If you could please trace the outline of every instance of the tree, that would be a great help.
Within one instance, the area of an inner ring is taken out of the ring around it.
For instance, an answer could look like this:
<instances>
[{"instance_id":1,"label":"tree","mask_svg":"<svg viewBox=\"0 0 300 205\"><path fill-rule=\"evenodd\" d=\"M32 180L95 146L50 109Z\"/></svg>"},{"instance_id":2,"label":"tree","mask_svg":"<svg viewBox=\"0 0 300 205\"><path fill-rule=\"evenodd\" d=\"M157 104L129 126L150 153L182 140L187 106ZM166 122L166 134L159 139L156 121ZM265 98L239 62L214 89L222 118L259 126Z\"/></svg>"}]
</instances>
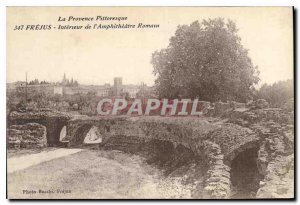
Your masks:
<instances>
[{"instance_id":1,"label":"tree","mask_svg":"<svg viewBox=\"0 0 300 205\"><path fill-rule=\"evenodd\" d=\"M19 92L16 90L11 91L7 92L6 105L6 111L7 117L8 117L12 111L16 111L21 107L25 107L26 103L25 96L24 97L24 92Z\"/></svg>"},{"instance_id":2,"label":"tree","mask_svg":"<svg viewBox=\"0 0 300 205\"><path fill-rule=\"evenodd\" d=\"M196 21L189 25L178 26L174 36L171 37L168 47L152 54L152 62L154 69L153 73L157 76L155 85L160 97L175 98L180 95L186 98L198 98L202 100L212 101L216 101L220 100L225 101L229 100L246 101L252 94L254 90L254 86L259 80L257 67L254 66L248 55L248 50L243 47L241 43L241 39L237 33L238 30L235 23L230 20L224 23L224 19L219 18L215 19L204 20L200 23Z\"/></svg>"},{"instance_id":3,"label":"tree","mask_svg":"<svg viewBox=\"0 0 300 205\"><path fill-rule=\"evenodd\" d=\"M289 80L277 82L271 85L263 84L261 88L257 91L256 98L259 99L261 98L266 100L270 103L271 107L282 107L286 104L291 102L293 106L294 97L293 88L294 88L292 79L289 79Z\"/></svg>"}]
</instances>

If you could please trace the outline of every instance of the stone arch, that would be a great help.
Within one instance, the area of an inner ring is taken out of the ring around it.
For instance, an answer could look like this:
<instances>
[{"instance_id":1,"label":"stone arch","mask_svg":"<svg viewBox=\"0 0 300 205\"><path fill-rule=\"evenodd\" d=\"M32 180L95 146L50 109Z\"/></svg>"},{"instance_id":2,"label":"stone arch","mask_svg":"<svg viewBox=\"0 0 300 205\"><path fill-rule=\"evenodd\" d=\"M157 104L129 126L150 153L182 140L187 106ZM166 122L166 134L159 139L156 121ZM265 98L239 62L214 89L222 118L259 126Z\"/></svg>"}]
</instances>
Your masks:
<instances>
[{"instance_id":1,"label":"stone arch","mask_svg":"<svg viewBox=\"0 0 300 205\"><path fill-rule=\"evenodd\" d=\"M258 166L258 155L259 147L257 143L250 143L246 146L241 147L235 154L231 156L232 158L230 162L230 168L231 194L231 198L255 198L257 192L259 188L259 183L262 178Z\"/></svg>"},{"instance_id":2,"label":"stone arch","mask_svg":"<svg viewBox=\"0 0 300 205\"><path fill-rule=\"evenodd\" d=\"M73 145L82 145L87 134L91 128L92 126L92 124L84 124L77 128L77 129L72 138L70 142L72 146Z\"/></svg>"},{"instance_id":3,"label":"stone arch","mask_svg":"<svg viewBox=\"0 0 300 205\"><path fill-rule=\"evenodd\" d=\"M241 153L246 150L254 148L257 148L258 151L259 146L259 142L261 141L257 140L253 140L255 141L251 141L244 144L234 149L231 153L227 153L227 154L225 153L224 163L229 166L231 166L231 164L233 160L234 159Z\"/></svg>"}]
</instances>

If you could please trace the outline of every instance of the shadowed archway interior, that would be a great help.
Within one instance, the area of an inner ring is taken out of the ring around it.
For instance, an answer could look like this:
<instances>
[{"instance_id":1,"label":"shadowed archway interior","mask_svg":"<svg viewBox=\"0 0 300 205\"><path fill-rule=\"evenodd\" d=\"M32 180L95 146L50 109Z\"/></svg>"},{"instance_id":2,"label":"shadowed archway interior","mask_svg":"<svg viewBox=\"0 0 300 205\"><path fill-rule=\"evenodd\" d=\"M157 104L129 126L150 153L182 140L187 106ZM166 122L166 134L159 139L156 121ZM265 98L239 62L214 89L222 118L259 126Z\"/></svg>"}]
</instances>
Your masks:
<instances>
[{"instance_id":1,"label":"shadowed archway interior","mask_svg":"<svg viewBox=\"0 0 300 205\"><path fill-rule=\"evenodd\" d=\"M259 173L257 166L258 149L259 148L255 147L253 148L247 149L238 154L233 160L231 164L231 172L232 194L232 198L241 198L245 199L250 198L255 198L256 193L259 187L259 182L262 176Z\"/></svg>"}]
</instances>

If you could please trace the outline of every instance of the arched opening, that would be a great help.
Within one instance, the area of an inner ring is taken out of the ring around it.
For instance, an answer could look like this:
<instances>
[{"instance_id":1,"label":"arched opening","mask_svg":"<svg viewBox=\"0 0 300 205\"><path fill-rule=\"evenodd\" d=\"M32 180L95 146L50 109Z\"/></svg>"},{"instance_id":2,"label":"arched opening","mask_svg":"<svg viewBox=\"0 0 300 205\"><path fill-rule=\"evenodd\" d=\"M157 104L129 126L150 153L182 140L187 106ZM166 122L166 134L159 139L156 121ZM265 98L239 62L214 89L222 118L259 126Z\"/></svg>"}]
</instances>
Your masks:
<instances>
[{"instance_id":1,"label":"arched opening","mask_svg":"<svg viewBox=\"0 0 300 205\"><path fill-rule=\"evenodd\" d=\"M45 125L47 129L47 136L48 146L60 146L61 144L60 136L62 128L67 125L67 121L64 119L51 118L47 118L46 120L45 118Z\"/></svg>"},{"instance_id":2,"label":"arched opening","mask_svg":"<svg viewBox=\"0 0 300 205\"><path fill-rule=\"evenodd\" d=\"M231 165L231 176L232 190L232 194L231 198L237 198L241 199L254 198L259 187L259 183L261 176L258 169L257 165L258 149L257 147L253 147L255 148L250 148L245 150L241 152L232 160Z\"/></svg>"}]
</instances>

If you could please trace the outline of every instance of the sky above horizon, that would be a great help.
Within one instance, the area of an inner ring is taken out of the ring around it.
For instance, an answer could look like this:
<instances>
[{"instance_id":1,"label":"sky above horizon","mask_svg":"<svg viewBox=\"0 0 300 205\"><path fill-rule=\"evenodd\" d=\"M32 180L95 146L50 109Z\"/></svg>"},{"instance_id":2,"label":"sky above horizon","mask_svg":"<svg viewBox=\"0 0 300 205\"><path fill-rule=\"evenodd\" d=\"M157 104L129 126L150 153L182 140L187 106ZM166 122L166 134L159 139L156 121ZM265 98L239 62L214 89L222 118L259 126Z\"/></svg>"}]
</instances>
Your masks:
<instances>
[{"instance_id":1,"label":"sky above horizon","mask_svg":"<svg viewBox=\"0 0 300 205\"><path fill-rule=\"evenodd\" d=\"M293 78L293 12L292 7L157 7L44 7L8 7L7 12L7 82L24 81L26 71L28 75L28 81L36 79L54 82L61 81L64 73L70 78L74 78L82 84L90 84L97 85L108 83L113 84L113 77L123 77L123 84L138 84L143 82L150 86L154 84L155 77L152 73L153 68L150 62L152 53L168 46L170 37L174 34L178 25L189 24L196 20L200 21L204 19L221 17L226 19L230 19L236 22L242 42L245 48L249 49L249 54L254 64L259 67L261 83L270 83ZM78 17L94 17L98 16L121 17L127 17L127 20L120 23L137 24L159 24L160 28L154 29L76 30L59 30L55 29L32 31L14 31L15 25L39 24L44 25L75 25L119 23L118 21L68 22L58 22L59 16L68 18L69 16Z\"/></svg>"}]
</instances>

